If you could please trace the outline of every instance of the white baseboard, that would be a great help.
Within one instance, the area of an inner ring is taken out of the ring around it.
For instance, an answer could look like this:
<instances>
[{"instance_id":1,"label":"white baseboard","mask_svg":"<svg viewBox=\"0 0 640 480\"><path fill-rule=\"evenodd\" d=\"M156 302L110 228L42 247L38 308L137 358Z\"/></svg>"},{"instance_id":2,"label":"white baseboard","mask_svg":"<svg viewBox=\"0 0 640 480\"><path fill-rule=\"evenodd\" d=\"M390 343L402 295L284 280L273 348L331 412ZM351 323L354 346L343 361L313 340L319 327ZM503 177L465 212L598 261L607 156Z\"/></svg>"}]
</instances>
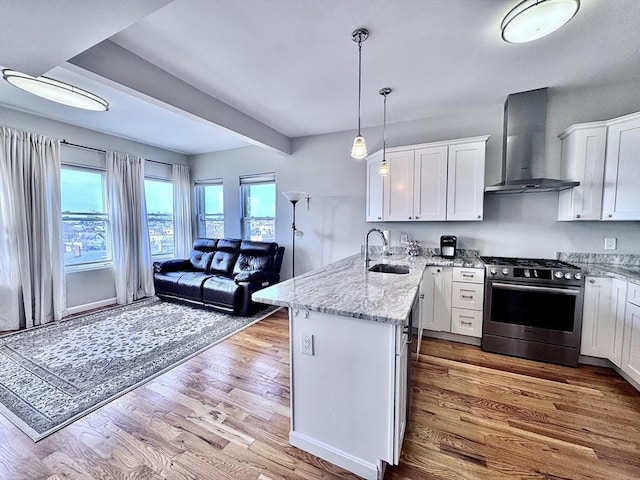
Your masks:
<instances>
[{"instance_id":1,"label":"white baseboard","mask_svg":"<svg viewBox=\"0 0 640 480\"><path fill-rule=\"evenodd\" d=\"M378 480L383 472L380 472L376 464L367 462L350 454L300 433L292 431L289 432L289 440L290 444L305 451L343 468L368 480Z\"/></svg>"},{"instance_id":2,"label":"white baseboard","mask_svg":"<svg viewBox=\"0 0 640 480\"><path fill-rule=\"evenodd\" d=\"M116 297L99 301L67 308L66 315L71 315L103 307L114 305L116 304Z\"/></svg>"}]
</instances>

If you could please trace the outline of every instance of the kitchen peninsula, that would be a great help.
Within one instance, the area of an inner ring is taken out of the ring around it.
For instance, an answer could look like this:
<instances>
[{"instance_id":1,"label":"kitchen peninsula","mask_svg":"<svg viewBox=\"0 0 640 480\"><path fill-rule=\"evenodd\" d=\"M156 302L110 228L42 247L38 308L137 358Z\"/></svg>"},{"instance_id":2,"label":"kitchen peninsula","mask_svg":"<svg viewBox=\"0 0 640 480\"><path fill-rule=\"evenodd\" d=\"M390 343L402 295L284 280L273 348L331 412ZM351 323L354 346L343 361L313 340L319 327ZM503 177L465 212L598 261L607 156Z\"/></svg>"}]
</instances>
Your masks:
<instances>
[{"instance_id":1,"label":"kitchen peninsula","mask_svg":"<svg viewBox=\"0 0 640 480\"><path fill-rule=\"evenodd\" d=\"M291 427L289 439L291 444L368 479L382 478L386 464L398 464L408 413L408 395L411 330L419 315L419 292L424 270L428 265L471 266L465 259L447 260L434 256L408 257L397 254L388 257L374 256L370 264L382 263L408 266L408 273L402 274L372 272L365 269L362 255L355 255L254 293L254 301L289 307L291 386Z\"/></svg>"}]
</instances>

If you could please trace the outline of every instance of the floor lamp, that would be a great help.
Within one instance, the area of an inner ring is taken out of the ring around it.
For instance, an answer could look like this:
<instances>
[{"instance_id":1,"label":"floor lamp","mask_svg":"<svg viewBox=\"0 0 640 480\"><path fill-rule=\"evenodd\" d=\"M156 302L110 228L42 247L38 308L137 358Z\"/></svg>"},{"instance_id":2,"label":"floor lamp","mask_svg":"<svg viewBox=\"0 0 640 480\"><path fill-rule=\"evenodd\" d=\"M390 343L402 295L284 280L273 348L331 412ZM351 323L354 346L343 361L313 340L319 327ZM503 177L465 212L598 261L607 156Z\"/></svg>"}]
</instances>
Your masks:
<instances>
[{"instance_id":1,"label":"floor lamp","mask_svg":"<svg viewBox=\"0 0 640 480\"><path fill-rule=\"evenodd\" d=\"M310 197L308 193L304 192L294 191L282 192L282 194L291 202L293 211L292 228L292 277L296 276L295 275L295 243L296 237L299 238L303 236L303 232L296 228L295 218L296 212L296 204L303 198L307 200L307 208L309 201Z\"/></svg>"}]
</instances>

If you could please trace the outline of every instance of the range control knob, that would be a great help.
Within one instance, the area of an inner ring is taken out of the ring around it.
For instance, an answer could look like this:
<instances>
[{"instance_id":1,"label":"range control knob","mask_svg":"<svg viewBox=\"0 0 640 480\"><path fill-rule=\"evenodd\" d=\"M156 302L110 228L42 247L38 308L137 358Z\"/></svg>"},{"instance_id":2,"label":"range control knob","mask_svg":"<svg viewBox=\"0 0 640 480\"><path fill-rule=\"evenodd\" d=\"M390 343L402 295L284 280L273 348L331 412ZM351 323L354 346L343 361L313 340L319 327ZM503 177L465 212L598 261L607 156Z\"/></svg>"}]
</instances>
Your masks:
<instances>
[{"instance_id":1,"label":"range control knob","mask_svg":"<svg viewBox=\"0 0 640 480\"><path fill-rule=\"evenodd\" d=\"M503 268L502 270L502 274L504 275L508 275L509 273L509 269L507 268Z\"/></svg>"},{"instance_id":2,"label":"range control knob","mask_svg":"<svg viewBox=\"0 0 640 480\"><path fill-rule=\"evenodd\" d=\"M568 272L564 274L564 278L568 280L571 280L573 277L571 273L569 272Z\"/></svg>"},{"instance_id":3,"label":"range control knob","mask_svg":"<svg viewBox=\"0 0 640 480\"><path fill-rule=\"evenodd\" d=\"M582 276L580 272L578 272L574 274L574 278L577 280L579 280L583 277Z\"/></svg>"},{"instance_id":4,"label":"range control knob","mask_svg":"<svg viewBox=\"0 0 640 480\"><path fill-rule=\"evenodd\" d=\"M491 275L496 275L497 273L497 269L494 267L493 266L490 270Z\"/></svg>"},{"instance_id":5,"label":"range control knob","mask_svg":"<svg viewBox=\"0 0 640 480\"><path fill-rule=\"evenodd\" d=\"M555 275L554 273L555 278L559 279L563 278L563 276L562 272L558 271L556 273L555 271Z\"/></svg>"}]
</instances>

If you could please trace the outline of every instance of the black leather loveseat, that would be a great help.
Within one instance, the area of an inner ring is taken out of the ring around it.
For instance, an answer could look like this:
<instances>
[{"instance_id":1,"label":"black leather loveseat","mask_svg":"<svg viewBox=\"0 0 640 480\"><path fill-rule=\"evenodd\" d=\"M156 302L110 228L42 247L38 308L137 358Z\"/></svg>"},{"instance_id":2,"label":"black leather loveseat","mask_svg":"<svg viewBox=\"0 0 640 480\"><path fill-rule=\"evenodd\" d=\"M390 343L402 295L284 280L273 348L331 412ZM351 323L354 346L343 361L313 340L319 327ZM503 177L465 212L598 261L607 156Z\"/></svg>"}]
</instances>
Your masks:
<instances>
[{"instance_id":1,"label":"black leather loveseat","mask_svg":"<svg viewBox=\"0 0 640 480\"><path fill-rule=\"evenodd\" d=\"M246 316L256 310L256 304L251 301L251 294L258 290L279 282L284 251L284 247L279 247L277 243L261 242L233 239L219 239L199 238L194 241L193 250L189 259L177 259L154 263L154 283L157 296L183 300L201 304L236 315Z\"/></svg>"}]
</instances>

